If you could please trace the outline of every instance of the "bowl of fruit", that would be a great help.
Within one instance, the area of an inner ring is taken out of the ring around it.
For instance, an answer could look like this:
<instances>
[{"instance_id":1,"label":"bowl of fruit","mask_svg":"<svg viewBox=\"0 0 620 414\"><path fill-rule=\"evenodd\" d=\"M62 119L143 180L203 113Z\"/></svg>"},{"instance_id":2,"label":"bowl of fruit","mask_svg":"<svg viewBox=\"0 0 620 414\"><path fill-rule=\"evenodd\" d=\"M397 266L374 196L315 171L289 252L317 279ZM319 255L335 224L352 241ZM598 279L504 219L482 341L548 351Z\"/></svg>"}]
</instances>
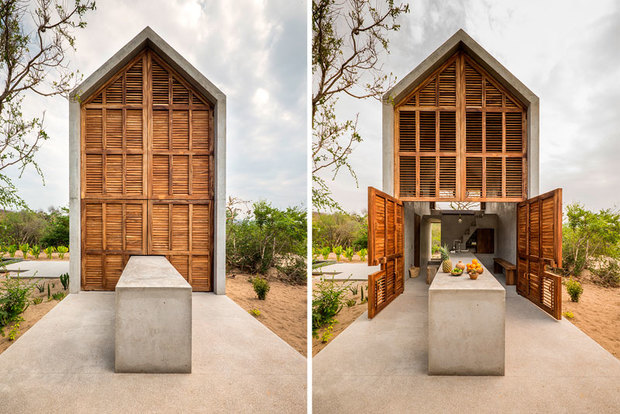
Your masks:
<instances>
[{"instance_id":1,"label":"bowl of fruit","mask_svg":"<svg viewBox=\"0 0 620 414\"><path fill-rule=\"evenodd\" d=\"M455 267L451 272L450 274L453 276L458 276L462 275L463 271L464 270L458 267Z\"/></svg>"},{"instance_id":2,"label":"bowl of fruit","mask_svg":"<svg viewBox=\"0 0 620 414\"><path fill-rule=\"evenodd\" d=\"M468 263L466 266L467 272L470 276L471 279L477 279L478 275L483 273L484 271L483 267L482 266L478 261L479 260L473 258L472 263Z\"/></svg>"}]
</instances>

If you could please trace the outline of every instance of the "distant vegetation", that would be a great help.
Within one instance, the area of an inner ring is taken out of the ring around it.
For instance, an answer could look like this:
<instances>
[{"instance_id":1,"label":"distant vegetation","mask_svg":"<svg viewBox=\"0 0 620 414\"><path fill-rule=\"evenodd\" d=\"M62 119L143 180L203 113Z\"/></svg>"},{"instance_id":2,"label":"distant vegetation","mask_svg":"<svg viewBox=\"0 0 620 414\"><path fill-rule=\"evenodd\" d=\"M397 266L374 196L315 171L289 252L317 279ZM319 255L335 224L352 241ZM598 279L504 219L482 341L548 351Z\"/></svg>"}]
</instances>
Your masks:
<instances>
[{"instance_id":1,"label":"distant vegetation","mask_svg":"<svg viewBox=\"0 0 620 414\"><path fill-rule=\"evenodd\" d=\"M340 246L345 250L350 247L355 251L367 248L368 244L367 215L360 215L353 213L347 213L337 212L332 214L318 213L313 213L312 231L313 233L313 246L319 250L327 246L332 248Z\"/></svg>"},{"instance_id":2,"label":"distant vegetation","mask_svg":"<svg viewBox=\"0 0 620 414\"><path fill-rule=\"evenodd\" d=\"M18 211L4 211L0 212L0 245L5 246L12 246L29 245L29 247L38 246L42 251L48 247L69 246L69 209L65 207L61 208L50 208L47 212L42 210L36 211L25 209Z\"/></svg>"}]
</instances>

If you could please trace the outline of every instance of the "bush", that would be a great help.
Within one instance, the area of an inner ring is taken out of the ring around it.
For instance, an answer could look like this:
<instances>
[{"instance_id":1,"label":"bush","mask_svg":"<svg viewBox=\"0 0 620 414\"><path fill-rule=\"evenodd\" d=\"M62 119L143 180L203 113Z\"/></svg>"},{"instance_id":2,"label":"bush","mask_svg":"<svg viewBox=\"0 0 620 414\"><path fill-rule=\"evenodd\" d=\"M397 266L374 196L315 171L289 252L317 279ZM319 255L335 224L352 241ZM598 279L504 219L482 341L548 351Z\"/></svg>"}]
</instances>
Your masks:
<instances>
[{"instance_id":1,"label":"bush","mask_svg":"<svg viewBox=\"0 0 620 414\"><path fill-rule=\"evenodd\" d=\"M341 246L337 246L333 248L333 252L337 255L336 256L337 261L340 261L340 259L343 253L343 247Z\"/></svg>"},{"instance_id":2,"label":"bush","mask_svg":"<svg viewBox=\"0 0 620 414\"><path fill-rule=\"evenodd\" d=\"M0 330L4 327L11 323L19 321L20 315L29 307L29 293L34 289L34 284L25 282L18 277L10 277L7 275L2 283L2 292L0 298Z\"/></svg>"},{"instance_id":3,"label":"bush","mask_svg":"<svg viewBox=\"0 0 620 414\"><path fill-rule=\"evenodd\" d=\"M265 300L266 296L270 289L270 287L269 282L265 279L258 277L254 277L252 280L253 288L256 293L259 300Z\"/></svg>"},{"instance_id":4,"label":"bush","mask_svg":"<svg viewBox=\"0 0 620 414\"><path fill-rule=\"evenodd\" d=\"M40 241L43 246L48 246L69 245L69 209L65 207L58 209L51 209L47 217L47 223Z\"/></svg>"},{"instance_id":5,"label":"bush","mask_svg":"<svg viewBox=\"0 0 620 414\"><path fill-rule=\"evenodd\" d=\"M40 247L38 245L34 245L30 250L31 255L34 256L35 259L38 259L41 251Z\"/></svg>"},{"instance_id":6,"label":"bush","mask_svg":"<svg viewBox=\"0 0 620 414\"><path fill-rule=\"evenodd\" d=\"M55 247L51 246L48 246L44 251L48 259L52 259L53 255L53 254L56 250Z\"/></svg>"},{"instance_id":7,"label":"bush","mask_svg":"<svg viewBox=\"0 0 620 414\"><path fill-rule=\"evenodd\" d=\"M19 245L19 249L22 253L24 259L26 259L27 258L30 247L28 243L24 243Z\"/></svg>"},{"instance_id":8,"label":"bush","mask_svg":"<svg viewBox=\"0 0 620 414\"><path fill-rule=\"evenodd\" d=\"M363 248L357 253L360 258L361 261L366 261L367 253L367 249L365 248Z\"/></svg>"},{"instance_id":9,"label":"bush","mask_svg":"<svg viewBox=\"0 0 620 414\"><path fill-rule=\"evenodd\" d=\"M308 272L306 260L300 256L296 256L290 255L288 258L283 260L284 264L276 267L279 271L286 275L289 281L296 284L305 285L307 280L307 276Z\"/></svg>"},{"instance_id":10,"label":"bush","mask_svg":"<svg viewBox=\"0 0 620 414\"><path fill-rule=\"evenodd\" d=\"M59 254L59 258L62 259L64 259L64 255L69 251L68 247L61 245L62 246L58 246L56 249Z\"/></svg>"},{"instance_id":11,"label":"bush","mask_svg":"<svg viewBox=\"0 0 620 414\"><path fill-rule=\"evenodd\" d=\"M572 276L570 279L566 281L565 285L572 302L578 302L580 297L583 292L583 289L580 283L576 280L572 279Z\"/></svg>"},{"instance_id":12,"label":"bush","mask_svg":"<svg viewBox=\"0 0 620 414\"><path fill-rule=\"evenodd\" d=\"M331 214L317 213L313 213L312 227L313 235L313 244L317 246L336 246L340 245L356 249L367 248L367 217L354 214L350 214L342 212L336 212Z\"/></svg>"},{"instance_id":13,"label":"bush","mask_svg":"<svg viewBox=\"0 0 620 414\"><path fill-rule=\"evenodd\" d=\"M339 313L343 306L345 293L349 288L351 284L339 284L332 281L327 281L323 280L317 284L315 292L313 292L312 309L312 323L313 335L316 335L317 330L327 324Z\"/></svg>"},{"instance_id":14,"label":"bush","mask_svg":"<svg viewBox=\"0 0 620 414\"><path fill-rule=\"evenodd\" d=\"M326 246L321 249L321 255L322 255L324 260L328 260L329 254L330 254L332 250L331 247L327 246Z\"/></svg>"},{"instance_id":15,"label":"bush","mask_svg":"<svg viewBox=\"0 0 620 414\"><path fill-rule=\"evenodd\" d=\"M590 268L592 275L592 280L596 283L608 287L616 287L620 286L620 266L617 260L608 258L603 260L599 267L593 268L595 267Z\"/></svg>"},{"instance_id":16,"label":"bush","mask_svg":"<svg viewBox=\"0 0 620 414\"><path fill-rule=\"evenodd\" d=\"M7 249L8 253L9 253L10 257L15 257L15 254L18 249L16 245L9 245Z\"/></svg>"}]
</instances>

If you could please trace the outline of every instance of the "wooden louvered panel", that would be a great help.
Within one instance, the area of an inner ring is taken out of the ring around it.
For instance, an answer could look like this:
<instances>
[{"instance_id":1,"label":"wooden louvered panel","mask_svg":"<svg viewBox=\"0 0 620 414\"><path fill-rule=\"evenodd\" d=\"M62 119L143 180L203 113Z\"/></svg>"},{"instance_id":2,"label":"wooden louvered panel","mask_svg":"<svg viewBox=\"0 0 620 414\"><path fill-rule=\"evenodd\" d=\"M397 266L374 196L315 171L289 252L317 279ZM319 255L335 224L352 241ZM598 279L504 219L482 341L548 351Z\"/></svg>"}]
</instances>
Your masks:
<instances>
[{"instance_id":1,"label":"wooden louvered panel","mask_svg":"<svg viewBox=\"0 0 620 414\"><path fill-rule=\"evenodd\" d=\"M529 211L528 215L529 219L529 238L528 242L529 250L529 255L539 257L540 255L539 245L540 231L540 207L539 203L533 203L529 205Z\"/></svg>"},{"instance_id":2,"label":"wooden louvered panel","mask_svg":"<svg viewBox=\"0 0 620 414\"><path fill-rule=\"evenodd\" d=\"M528 270L528 264L527 259L522 257L518 257L517 264L517 278L516 289L520 292L525 296L529 295L528 287L529 283L527 268Z\"/></svg>"},{"instance_id":3,"label":"wooden louvered panel","mask_svg":"<svg viewBox=\"0 0 620 414\"><path fill-rule=\"evenodd\" d=\"M523 152L523 136L522 113L518 112L510 112L505 114L506 118L506 152Z\"/></svg>"},{"instance_id":4,"label":"wooden louvered panel","mask_svg":"<svg viewBox=\"0 0 620 414\"><path fill-rule=\"evenodd\" d=\"M445 69L439 74L439 105L444 106L456 106L456 63L452 63Z\"/></svg>"},{"instance_id":5,"label":"wooden louvered panel","mask_svg":"<svg viewBox=\"0 0 620 414\"><path fill-rule=\"evenodd\" d=\"M502 113L496 112L486 112L486 152L502 152Z\"/></svg>"},{"instance_id":6,"label":"wooden louvered panel","mask_svg":"<svg viewBox=\"0 0 620 414\"><path fill-rule=\"evenodd\" d=\"M456 112L451 112L443 111L439 113L439 150L442 152L452 152L456 151Z\"/></svg>"},{"instance_id":7,"label":"wooden louvered panel","mask_svg":"<svg viewBox=\"0 0 620 414\"><path fill-rule=\"evenodd\" d=\"M85 138L85 150L102 150L103 125L102 122L103 118L101 109L88 109L85 111L86 115L85 124L86 129Z\"/></svg>"},{"instance_id":8,"label":"wooden louvered panel","mask_svg":"<svg viewBox=\"0 0 620 414\"><path fill-rule=\"evenodd\" d=\"M466 112L466 153L478 153L482 152L482 113L478 112Z\"/></svg>"},{"instance_id":9,"label":"wooden louvered panel","mask_svg":"<svg viewBox=\"0 0 620 414\"><path fill-rule=\"evenodd\" d=\"M492 83L485 79L485 88L486 102L486 106L491 107L502 107L502 94Z\"/></svg>"},{"instance_id":10,"label":"wooden louvered panel","mask_svg":"<svg viewBox=\"0 0 620 414\"><path fill-rule=\"evenodd\" d=\"M539 262L530 259L528 262L529 266L528 279L528 298L535 302L539 302L540 296L540 279L541 281L540 272L540 267Z\"/></svg>"},{"instance_id":11,"label":"wooden louvered panel","mask_svg":"<svg viewBox=\"0 0 620 414\"><path fill-rule=\"evenodd\" d=\"M420 197L436 197L436 157L432 157L420 157Z\"/></svg>"},{"instance_id":12,"label":"wooden louvered panel","mask_svg":"<svg viewBox=\"0 0 620 414\"><path fill-rule=\"evenodd\" d=\"M402 202L369 186L369 213L368 217L369 227L368 239L369 245L368 264L381 264L381 270L376 273L369 275L368 314L369 318L373 317L399 295L404 290L404 212Z\"/></svg>"},{"instance_id":13,"label":"wooden louvered panel","mask_svg":"<svg viewBox=\"0 0 620 414\"><path fill-rule=\"evenodd\" d=\"M416 197L416 157L412 156L401 156L399 160L400 165L399 170L400 175L399 179L400 187L400 193L401 197Z\"/></svg>"},{"instance_id":14,"label":"wooden louvered panel","mask_svg":"<svg viewBox=\"0 0 620 414\"><path fill-rule=\"evenodd\" d=\"M420 115L420 126L419 139L420 151L427 152L434 152L436 148L436 119L435 121L436 113L433 111L423 111L419 113Z\"/></svg>"},{"instance_id":15,"label":"wooden louvered panel","mask_svg":"<svg viewBox=\"0 0 620 414\"><path fill-rule=\"evenodd\" d=\"M436 79L433 79L425 86L420 90L419 95L419 106L437 106L437 97L436 88L437 86Z\"/></svg>"},{"instance_id":16,"label":"wooden louvered panel","mask_svg":"<svg viewBox=\"0 0 620 414\"><path fill-rule=\"evenodd\" d=\"M511 198L517 198L522 197L524 192L523 175L523 158L509 157L506 160L506 197Z\"/></svg>"},{"instance_id":17,"label":"wooden louvered panel","mask_svg":"<svg viewBox=\"0 0 620 414\"><path fill-rule=\"evenodd\" d=\"M192 284L194 290L207 291L212 289L213 212L210 206L213 198L212 109L211 105L151 51L147 50L135 58L89 99L82 103L83 128L82 219L82 288L89 290L113 290L123 267L131 254L164 254ZM148 101L154 103L151 108L145 105Z\"/></svg>"},{"instance_id":18,"label":"wooden louvered panel","mask_svg":"<svg viewBox=\"0 0 620 414\"><path fill-rule=\"evenodd\" d=\"M476 70L466 60L465 65L465 91L466 105L469 107L482 107L482 89L483 78L481 74Z\"/></svg>"},{"instance_id":19,"label":"wooden louvered panel","mask_svg":"<svg viewBox=\"0 0 620 414\"><path fill-rule=\"evenodd\" d=\"M486 158L486 198L497 198L502 197L502 158Z\"/></svg>"},{"instance_id":20,"label":"wooden louvered panel","mask_svg":"<svg viewBox=\"0 0 620 414\"><path fill-rule=\"evenodd\" d=\"M527 245L528 241L527 236L529 230L528 211L527 207L519 207L517 210L517 232L518 236L517 241L517 254L524 257L528 256Z\"/></svg>"},{"instance_id":21,"label":"wooden louvered panel","mask_svg":"<svg viewBox=\"0 0 620 414\"><path fill-rule=\"evenodd\" d=\"M399 114L399 151L416 151L416 112L412 111L401 111Z\"/></svg>"},{"instance_id":22,"label":"wooden louvered panel","mask_svg":"<svg viewBox=\"0 0 620 414\"><path fill-rule=\"evenodd\" d=\"M439 198L452 198L456 197L456 157L440 157L439 184Z\"/></svg>"},{"instance_id":23,"label":"wooden louvered panel","mask_svg":"<svg viewBox=\"0 0 620 414\"><path fill-rule=\"evenodd\" d=\"M466 160L466 198L478 198L482 196L482 158L476 157L468 157Z\"/></svg>"},{"instance_id":24,"label":"wooden louvered panel","mask_svg":"<svg viewBox=\"0 0 620 414\"><path fill-rule=\"evenodd\" d=\"M546 198L541 201L540 210L541 208L541 222L540 235L541 239L540 243L541 249L541 257L545 259L555 260L554 251L555 235L554 231L555 223L554 219L555 205L555 200L552 198Z\"/></svg>"}]
</instances>

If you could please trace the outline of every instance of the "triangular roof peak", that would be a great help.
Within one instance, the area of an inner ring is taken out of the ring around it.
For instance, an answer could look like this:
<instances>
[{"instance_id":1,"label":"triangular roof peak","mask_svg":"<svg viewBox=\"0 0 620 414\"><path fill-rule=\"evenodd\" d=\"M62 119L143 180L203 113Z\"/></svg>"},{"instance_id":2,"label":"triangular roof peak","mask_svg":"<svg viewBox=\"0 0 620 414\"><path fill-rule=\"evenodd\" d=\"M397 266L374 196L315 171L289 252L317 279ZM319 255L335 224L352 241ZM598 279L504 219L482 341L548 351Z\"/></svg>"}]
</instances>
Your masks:
<instances>
[{"instance_id":1,"label":"triangular roof peak","mask_svg":"<svg viewBox=\"0 0 620 414\"><path fill-rule=\"evenodd\" d=\"M226 102L224 93L220 90L190 63L164 40L151 28L147 26L71 92L70 97L73 101L77 95L82 100L87 98L112 77L132 59L147 47L151 49L195 88L214 104Z\"/></svg>"},{"instance_id":2,"label":"triangular roof peak","mask_svg":"<svg viewBox=\"0 0 620 414\"><path fill-rule=\"evenodd\" d=\"M529 107L533 103L538 101L538 97L498 61L463 30L460 29L425 59L384 95L384 102L398 102L403 99L419 85L458 50L463 50L498 82L504 86L507 90Z\"/></svg>"}]
</instances>

